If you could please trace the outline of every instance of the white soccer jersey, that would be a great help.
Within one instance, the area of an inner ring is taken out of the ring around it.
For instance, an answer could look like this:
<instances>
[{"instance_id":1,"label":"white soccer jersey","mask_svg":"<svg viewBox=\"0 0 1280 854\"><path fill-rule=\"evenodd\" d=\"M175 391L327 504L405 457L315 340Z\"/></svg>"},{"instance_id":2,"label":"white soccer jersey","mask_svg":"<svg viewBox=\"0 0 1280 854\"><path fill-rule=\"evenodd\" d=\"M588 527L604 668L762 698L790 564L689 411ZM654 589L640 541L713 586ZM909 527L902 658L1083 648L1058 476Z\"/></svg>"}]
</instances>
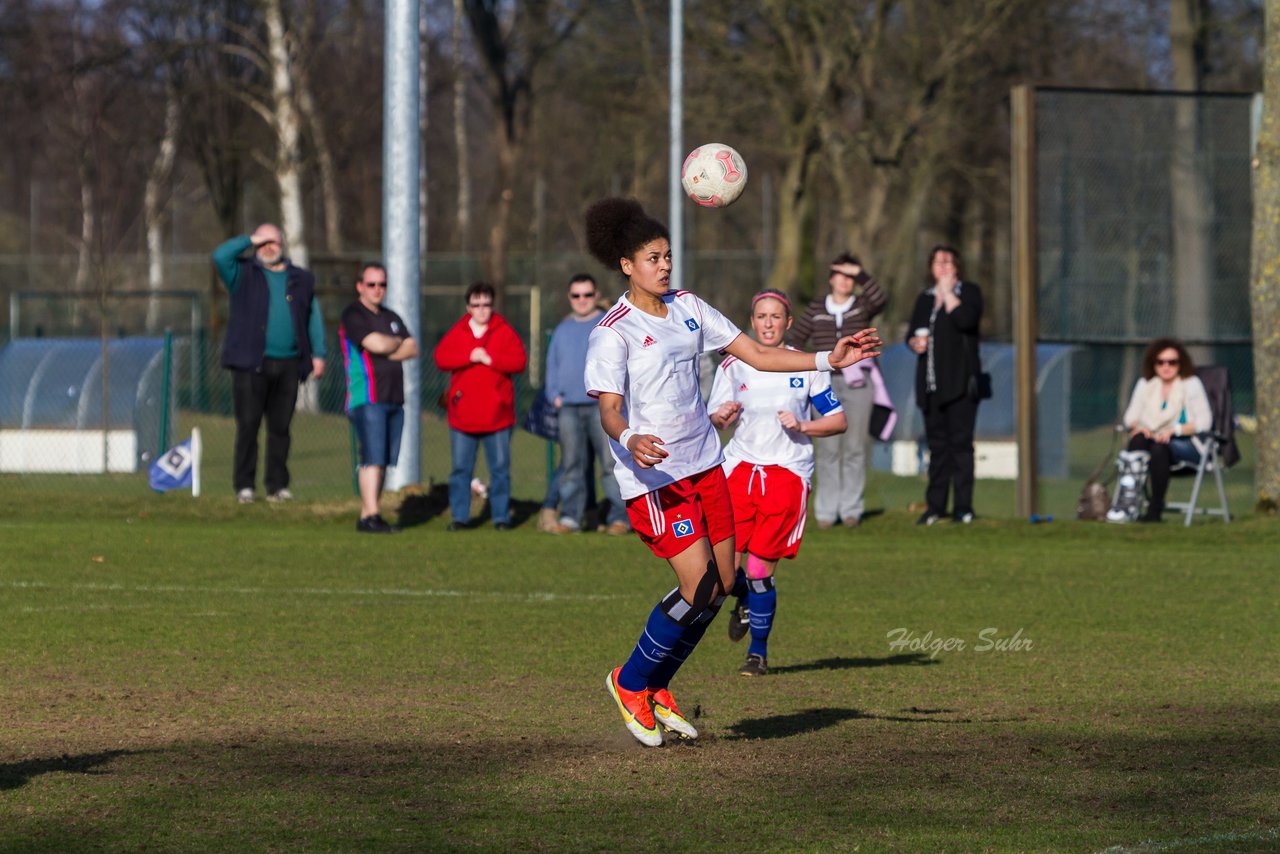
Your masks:
<instances>
[{"instance_id":1,"label":"white soccer jersey","mask_svg":"<svg viewBox=\"0 0 1280 854\"><path fill-rule=\"evenodd\" d=\"M807 482L811 479L814 467L814 453L810 437L785 429L778 418L778 412L789 411L799 420L809 420L810 405L822 416L844 410L831 390L829 373L816 371L782 372L760 371L729 355L719 366L707 406L712 413L726 402L734 401L743 405L734 434L725 449L727 474L739 462L786 467Z\"/></svg>"},{"instance_id":2,"label":"white soccer jersey","mask_svg":"<svg viewBox=\"0 0 1280 854\"><path fill-rule=\"evenodd\" d=\"M601 393L621 394L624 398L622 413L630 428L641 434L652 434L663 440L662 448L670 455L651 469L638 467L631 454L611 438L610 446L616 462L615 471L623 499L637 497L718 465L723 459L719 441L700 394L697 367L700 353L724 349L742 332L719 312L689 291L672 291L661 297L668 311L665 318L654 317L635 308L624 295L590 333L584 379L589 396L597 399Z\"/></svg>"}]
</instances>

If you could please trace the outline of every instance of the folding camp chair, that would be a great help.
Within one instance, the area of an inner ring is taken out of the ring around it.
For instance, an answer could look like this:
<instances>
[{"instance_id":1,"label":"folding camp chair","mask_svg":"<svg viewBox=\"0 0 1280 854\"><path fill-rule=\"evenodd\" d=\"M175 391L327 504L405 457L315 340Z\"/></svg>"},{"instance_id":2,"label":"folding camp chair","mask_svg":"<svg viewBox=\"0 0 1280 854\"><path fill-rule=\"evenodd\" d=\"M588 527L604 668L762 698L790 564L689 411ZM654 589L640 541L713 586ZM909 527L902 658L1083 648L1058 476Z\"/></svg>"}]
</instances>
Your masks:
<instances>
[{"instance_id":1,"label":"folding camp chair","mask_svg":"<svg viewBox=\"0 0 1280 854\"><path fill-rule=\"evenodd\" d=\"M1220 366L1204 366L1197 369L1197 374L1205 388L1213 417L1213 428L1211 432L1197 434L1205 448L1198 463L1173 463L1171 474L1177 476L1194 476L1190 498L1184 502L1166 502L1165 511L1184 513L1184 526L1190 526L1194 515L1220 516L1226 524L1231 518L1223 478L1223 470L1235 464L1240 458L1234 439L1234 416L1227 368ZM1211 472L1215 480L1220 503L1219 507L1198 507L1205 474Z\"/></svg>"}]
</instances>

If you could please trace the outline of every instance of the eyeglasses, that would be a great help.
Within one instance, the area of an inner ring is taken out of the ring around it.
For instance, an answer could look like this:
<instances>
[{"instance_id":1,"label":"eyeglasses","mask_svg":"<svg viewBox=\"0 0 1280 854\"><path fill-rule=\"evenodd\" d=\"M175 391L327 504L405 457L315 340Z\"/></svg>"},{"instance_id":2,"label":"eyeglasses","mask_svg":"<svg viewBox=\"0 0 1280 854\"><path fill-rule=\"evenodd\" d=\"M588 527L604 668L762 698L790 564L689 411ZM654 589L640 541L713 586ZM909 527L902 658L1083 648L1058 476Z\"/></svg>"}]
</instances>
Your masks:
<instances>
[{"instance_id":1,"label":"eyeglasses","mask_svg":"<svg viewBox=\"0 0 1280 854\"><path fill-rule=\"evenodd\" d=\"M470 308L492 308L493 304L492 302L483 302L481 303L469 303L468 306Z\"/></svg>"},{"instance_id":2,"label":"eyeglasses","mask_svg":"<svg viewBox=\"0 0 1280 854\"><path fill-rule=\"evenodd\" d=\"M1154 363L1158 366L1176 366L1180 365L1180 359L1156 359Z\"/></svg>"},{"instance_id":3,"label":"eyeglasses","mask_svg":"<svg viewBox=\"0 0 1280 854\"><path fill-rule=\"evenodd\" d=\"M385 289L387 286L387 282L383 281L370 281L368 282L363 282L364 286L370 288L381 288Z\"/></svg>"},{"instance_id":4,"label":"eyeglasses","mask_svg":"<svg viewBox=\"0 0 1280 854\"><path fill-rule=\"evenodd\" d=\"M595 298L596 294L593 292L591 293L570 293L569 295L570 299L588 299Z\"/></svg>"}]
</instances>

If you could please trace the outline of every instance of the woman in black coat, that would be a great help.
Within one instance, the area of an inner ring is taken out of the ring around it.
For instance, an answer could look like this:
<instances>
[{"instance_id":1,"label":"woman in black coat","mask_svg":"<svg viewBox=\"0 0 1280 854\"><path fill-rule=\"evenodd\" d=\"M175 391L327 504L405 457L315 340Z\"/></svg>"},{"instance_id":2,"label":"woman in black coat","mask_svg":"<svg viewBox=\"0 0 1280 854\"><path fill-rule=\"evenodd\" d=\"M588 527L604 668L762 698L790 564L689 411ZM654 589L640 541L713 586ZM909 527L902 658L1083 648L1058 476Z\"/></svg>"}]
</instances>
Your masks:
<instances>
[{"instance_id":1,"label":"woman in black coat","mask_svg":"<svg viewBox=\"0 0 1280 854\"><path fill-rule=\"evenodd\" d=\"M927 508L917 524L931 525L946 515L948 491L952 492L952 520L965 524L973 520L974 449L973 440L979 394L980 361L977 337L984 304L979 286L961 279L961 258L954 248L939 244L930 251L927 287L917 299L913 310L906 344L919 356L916 377L916 401L923 411L930 457L926 495Z\"/></svg>"}]
</instances>

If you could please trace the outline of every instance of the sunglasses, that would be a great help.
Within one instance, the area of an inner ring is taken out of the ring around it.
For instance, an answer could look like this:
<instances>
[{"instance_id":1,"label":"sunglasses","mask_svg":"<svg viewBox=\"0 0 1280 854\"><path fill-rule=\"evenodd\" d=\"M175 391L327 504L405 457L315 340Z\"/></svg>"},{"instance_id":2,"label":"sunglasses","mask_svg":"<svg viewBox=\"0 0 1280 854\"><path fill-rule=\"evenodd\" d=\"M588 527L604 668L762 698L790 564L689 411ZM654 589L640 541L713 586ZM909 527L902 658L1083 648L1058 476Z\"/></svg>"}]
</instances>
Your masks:
<instances>
[{"instance_id":1,"label":"sunglasses","mask_svg":"<svg viewBox=\"0 0 1280 854\"><path fill-rule=\"evenodd\" d=\"M569 296L572 299L588 299L593 298L597 295L594 293L570 293Z\"/></svg>"},{"instance_id":2,"label":"sunglasses","mask_svg":"<svg viewBox=\"0 0 1280 854\"><path fill-rule=\"evenodd\" d=\"M1156 359L1154 363L1158 366L1176 366L1180 365L1180 359Z\"/></svg>"},{"instance_id":3,"label":"sunglasses","mask_svg":"<svg viewBox=\"0 0 1280 854\"><path fill-rule=\"evenodd\" d=\"M381 288L385 289L387 286L387 282L383 281L372 281L370 282L363 282L363 285L368 288Z\"/></svg>"}]
</instances>

